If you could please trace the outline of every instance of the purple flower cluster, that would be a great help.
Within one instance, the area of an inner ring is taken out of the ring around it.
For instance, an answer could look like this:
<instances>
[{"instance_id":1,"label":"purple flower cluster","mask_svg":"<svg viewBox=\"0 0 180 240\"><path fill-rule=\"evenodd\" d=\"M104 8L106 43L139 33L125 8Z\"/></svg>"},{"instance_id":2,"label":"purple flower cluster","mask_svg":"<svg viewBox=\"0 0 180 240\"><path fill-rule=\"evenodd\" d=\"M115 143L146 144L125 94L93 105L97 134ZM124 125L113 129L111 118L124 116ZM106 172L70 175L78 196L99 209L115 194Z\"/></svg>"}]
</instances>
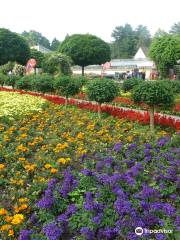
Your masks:
<instances>
[{"instance_id":1,"label":"purple flower cluster","mask_svg":"<svg viewBox=\"0 0 180 240\"><path fill-rule=\"evenodd\" d=\"M20 234L18 238L18 240L29 240L30 237L33 232L32 230L22 230L21 229Z\"/></svg>"},{"instance_id":2,"label":"purple flower cluster","mask_svg":"<svg viewBox=\"0 0 180 240\"><path fill-rule=\"evenodd\" d=\"M73 189L77 187L78 183L78 182L74 177L72 173L68 170L65 170L64 173L64 179L61 189L60 188L59 192L62 196L63 198L67 198L68 194L69 193L73 191Z\"/></svg>"},{"instance_id":3,"label":"purple flower cluster","mask_svg":"<svg viewBox=\"0 0 180 240\"><path fill-rule=\"evenodd\" d=\"M43 227L42 231L46 236L49 240L58 240L62 234L64 232L61 229L56 223L52 222L53 223L50 223Z\"/></svg>"}]
</instances>

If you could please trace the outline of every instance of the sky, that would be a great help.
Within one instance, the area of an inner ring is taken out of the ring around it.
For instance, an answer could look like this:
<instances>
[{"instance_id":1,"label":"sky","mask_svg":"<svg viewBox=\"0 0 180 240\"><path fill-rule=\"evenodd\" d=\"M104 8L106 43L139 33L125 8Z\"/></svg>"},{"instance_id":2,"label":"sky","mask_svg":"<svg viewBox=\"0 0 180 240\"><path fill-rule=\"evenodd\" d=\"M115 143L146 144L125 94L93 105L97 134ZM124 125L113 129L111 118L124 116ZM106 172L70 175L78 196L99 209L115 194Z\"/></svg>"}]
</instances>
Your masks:
<instances>
[{"instance_id":1,"label":"sky","mask_svg":"<svg viewBox=\"0 0 180 240\"><path fill-rule=\"evenodd\" d=\"M111 35L116 26L122 26L129 22L134 29L140 24L147 26L152 35L158 30L158 28L168 31L173 24L180 21L180 0L100 0L31 0L27 1L23 0L0 0L0 28L6 28L14 32L20 33L24 31L34 30L40 32L51 41L55 36L58 40L62 41L67 34L83 33L81 34L89 33L97 36L108 42L112 41Z\"/></svg>"}]
</instances>

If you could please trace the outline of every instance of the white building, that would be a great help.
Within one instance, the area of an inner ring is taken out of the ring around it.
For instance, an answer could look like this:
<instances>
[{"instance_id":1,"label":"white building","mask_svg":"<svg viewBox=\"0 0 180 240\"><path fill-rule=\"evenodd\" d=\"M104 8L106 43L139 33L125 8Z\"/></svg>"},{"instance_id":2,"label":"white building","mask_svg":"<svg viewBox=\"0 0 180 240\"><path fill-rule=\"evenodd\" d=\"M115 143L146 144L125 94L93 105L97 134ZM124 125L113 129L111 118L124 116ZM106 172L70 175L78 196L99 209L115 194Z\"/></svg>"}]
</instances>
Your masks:
<instances>
[{"instance_id":1,"label":"white building","mask_svg":"<svg viewBox=\"0 0 180 240\"><path fill-rule=\"evenodd\" d=\"M37 46L32 46L31 49L35 49L43 53L48 53L53 52L49 49L48 49L41 45L35 45Z\"/></svg>"}]
</instances>

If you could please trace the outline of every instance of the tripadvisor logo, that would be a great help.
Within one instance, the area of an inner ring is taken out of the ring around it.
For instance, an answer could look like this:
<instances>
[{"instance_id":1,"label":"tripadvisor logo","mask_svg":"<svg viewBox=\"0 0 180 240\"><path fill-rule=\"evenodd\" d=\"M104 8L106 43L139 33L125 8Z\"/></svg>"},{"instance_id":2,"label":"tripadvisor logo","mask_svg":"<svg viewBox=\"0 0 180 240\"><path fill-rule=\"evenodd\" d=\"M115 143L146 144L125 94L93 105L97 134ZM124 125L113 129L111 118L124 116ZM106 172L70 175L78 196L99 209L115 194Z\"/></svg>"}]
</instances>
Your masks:
<instances>
[{"instance_id":1,"label":"tripadvisor logo","mask_svg":"<svg viewBox=\"0 0 180 240\"><path fill-rule=\"evenodd\" d=\"M141 227L136 227L135 232L136 235L140 236L144 233L147 234L145 233L154 234L152 233L156 234L159 233L163 233L168 234L173 233L173 230L167 229L162 229L152 230L144 228L144 229Z\"/></svg>"}]
</instances>

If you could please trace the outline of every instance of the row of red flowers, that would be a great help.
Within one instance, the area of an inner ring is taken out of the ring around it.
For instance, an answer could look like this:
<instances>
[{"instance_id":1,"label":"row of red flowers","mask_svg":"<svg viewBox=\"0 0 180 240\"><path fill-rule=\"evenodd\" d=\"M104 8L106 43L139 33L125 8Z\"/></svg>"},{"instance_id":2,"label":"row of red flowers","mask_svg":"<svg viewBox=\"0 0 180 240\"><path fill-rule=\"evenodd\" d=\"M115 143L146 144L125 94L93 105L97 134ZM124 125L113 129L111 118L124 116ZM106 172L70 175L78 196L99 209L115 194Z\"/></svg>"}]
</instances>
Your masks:
<instances>
[{"instance_id":1,"label":"row of red flowers","mask_svg":"<svg viewBox=\"0 0 180 240\"><path fill-rule=\"evenodd\" d=\"M128 119L132 121L138 121L139 123L148 124L150 120L149 112L145 111L144 112L140 111L131 109L125 109L118 107L117 107L110 105L103 104L101 108L102 112L105 112L115 117ZM180 130L180 118L161 114L155 113L155 124L159 124L159 125L172 127L176 129L176 130ZM56 104L65 104L65 98L64 98L60 96L49 95L45 95L40 93L21 91L22 90L16 90L4 88L0 87L0 91L7 91L14 92L12 91L18 92L21 94L27 94L35 96L40 96ZM94 103L87 101L79 100L71 98L69 99L68 100L68 104L77 106L79 108L88 110L96 112L98 111L98 105Z\"/></svg>"}]
</instances>

